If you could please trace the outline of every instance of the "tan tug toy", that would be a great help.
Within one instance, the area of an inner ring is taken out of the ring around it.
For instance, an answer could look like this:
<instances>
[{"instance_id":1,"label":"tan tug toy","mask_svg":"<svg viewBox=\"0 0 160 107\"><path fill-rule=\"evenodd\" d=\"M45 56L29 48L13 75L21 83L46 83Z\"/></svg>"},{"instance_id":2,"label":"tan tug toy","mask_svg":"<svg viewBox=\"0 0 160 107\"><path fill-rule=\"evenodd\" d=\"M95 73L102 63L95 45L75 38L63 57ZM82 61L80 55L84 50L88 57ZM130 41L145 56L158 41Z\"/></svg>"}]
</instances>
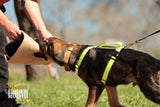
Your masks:
<instances>
[{"instance_id":1,"label":"tan tug toy","mask_svg":"<svg viewBox=\"0 0 160 107\"><path fill-rule=\"evenodd\" d=\"M49 56L47 60L45 60L42 58L38 58L34 56L34 53L39 52L40 49L38 43L35 41L30 37L23 31L22 32L22 39L19 41L11 42L6 45L5 50L5 58L8 63L21 64L31 65L36 64L45 64L43 65L49 64L53 62L53 61Z\"/></svg>"}]
</instances>

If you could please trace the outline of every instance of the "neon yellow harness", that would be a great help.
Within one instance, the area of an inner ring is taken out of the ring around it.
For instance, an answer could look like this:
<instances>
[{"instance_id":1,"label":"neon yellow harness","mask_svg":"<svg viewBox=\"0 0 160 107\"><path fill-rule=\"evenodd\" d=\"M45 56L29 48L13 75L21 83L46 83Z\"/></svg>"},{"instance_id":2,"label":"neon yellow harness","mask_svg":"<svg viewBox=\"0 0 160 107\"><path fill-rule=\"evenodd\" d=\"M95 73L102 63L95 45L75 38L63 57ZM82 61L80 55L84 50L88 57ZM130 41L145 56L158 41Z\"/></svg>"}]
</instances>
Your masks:
<instances>
[{"instance_id":1,"label":"neon yellow harness","mask_svg":"<svg viewBox=\"0 0 160 107\"><path fill-rule=\"evenodd\" d=\"M115 53L113 53L106 67L102 77L101 81L105 86L109 73L109 72L112 67L112 66L114 63L116 59L116 58L123 47L122 48L122 43L120 42L115 42L117 43L107 44L103 44L99 46L90 46L85 49L82 53L79 59L77 64L75 66L75 70L78 76L78 71L81 64L84 58L90 49L94 48L109 49L115 49Z\"/></svg>"}]
</instances>

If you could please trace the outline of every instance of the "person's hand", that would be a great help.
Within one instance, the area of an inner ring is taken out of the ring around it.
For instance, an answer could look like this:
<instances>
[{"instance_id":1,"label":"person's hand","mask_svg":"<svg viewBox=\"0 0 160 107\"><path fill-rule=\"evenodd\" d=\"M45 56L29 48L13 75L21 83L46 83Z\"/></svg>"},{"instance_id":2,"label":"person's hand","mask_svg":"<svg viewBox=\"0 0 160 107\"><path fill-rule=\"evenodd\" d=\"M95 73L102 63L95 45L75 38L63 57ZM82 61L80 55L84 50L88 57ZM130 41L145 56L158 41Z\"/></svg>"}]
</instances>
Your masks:
<instances>
[{"instance_id":1,"label":"person's hand","mask_svg":"<svg viewBox=\"0 0 160 107\"><path fill-rule=\"evenodd\" d=\"M5 32L5 33L8 37L10 40L10 41L14 42L12 41L20 40L22 32L21 31L17 25L10 21L8 21L8 22L3 28Z\"/></svg>"},{"instance_id":2,"label":"person's hand","mask_svg":"<svg viewBox=\"0 0 160 107\"><path fill-rule=\"evenodd\" d=\"M50 32L49 33L47 29L42 29L44 30L38 31L39 37L43 40L44 40L50 37L54 37Z\"/></svg>"}]
</instances>

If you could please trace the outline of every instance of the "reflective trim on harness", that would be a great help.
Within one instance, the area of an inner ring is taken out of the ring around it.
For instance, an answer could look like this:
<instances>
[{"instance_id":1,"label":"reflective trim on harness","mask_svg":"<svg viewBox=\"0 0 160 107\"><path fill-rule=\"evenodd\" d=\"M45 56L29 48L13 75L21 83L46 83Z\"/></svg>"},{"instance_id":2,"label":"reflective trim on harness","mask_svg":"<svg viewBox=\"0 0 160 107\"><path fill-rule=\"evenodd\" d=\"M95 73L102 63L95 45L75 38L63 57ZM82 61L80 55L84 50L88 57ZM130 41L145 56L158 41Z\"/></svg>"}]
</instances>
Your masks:
<instances>
[{"instance_id":1,"label":"reflective trim on harness","mask_svg":"<svg viewBox=\"0 0 160 107\"><path fill-rule=\"evenodd\" d=\"M116 43L107 44L103 44L99 46L95 47L97 48L108 49L116 49L117 51L121 49L122 47L122 43L120 42L114 42Z\"/></svg>"},{"instance_id":2,"label":"reflective trim on harness","mask_svg":"<svg viewBox=\"0 0 160 107\"><path fill-rule=\"evenodd\" d=\"M110 60L109 61L106 67L103 75L102 78L101 82L105 85L106 82L109 74L109 72L116 59L116 58L123 47L122 48L122 43L120 42L115 42L117 43L107 44L103 44L99 46L90 46L85 49L82 53L76 65L75 66L75 70L78 76L78 74L79 68L84 58L90 49L94 48L109 49L115 49L116 51L116 53L113 53Z\"/></svg>"},{"instance_id":3,"label":"reflective trim on harness","mask_svg":"<svg viewBox=\"0 0 160 107\"><path fill-rule=\"evenodd\" d=\"M103 74L101 82L104 84L106 83L109 73L110 70L112 66L115 61L116 57L111 56L111 58L108 63Z\"/></svg>"}]
</instances>

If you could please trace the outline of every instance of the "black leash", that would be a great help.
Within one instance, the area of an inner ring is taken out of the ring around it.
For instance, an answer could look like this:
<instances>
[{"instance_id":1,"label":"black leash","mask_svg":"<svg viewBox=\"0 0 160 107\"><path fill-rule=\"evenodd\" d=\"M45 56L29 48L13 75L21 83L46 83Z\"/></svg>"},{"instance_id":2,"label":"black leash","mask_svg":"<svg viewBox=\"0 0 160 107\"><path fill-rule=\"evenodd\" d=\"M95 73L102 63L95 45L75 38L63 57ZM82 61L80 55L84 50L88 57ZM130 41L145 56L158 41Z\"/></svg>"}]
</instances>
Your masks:
<instances>
[{"instance_id":1,"label":"black leash","mask_svg":"<svg viewBox=\"0 0 160 107\"><path fill-rule=\"evenodd\" d=\"M157 31L144 37L140 39L135 41L132 43L127 44L124 48L130 47L135 44L138 43L143 40L147 38L160 32L160 30Z\"/></svg>"}]
</instances>

